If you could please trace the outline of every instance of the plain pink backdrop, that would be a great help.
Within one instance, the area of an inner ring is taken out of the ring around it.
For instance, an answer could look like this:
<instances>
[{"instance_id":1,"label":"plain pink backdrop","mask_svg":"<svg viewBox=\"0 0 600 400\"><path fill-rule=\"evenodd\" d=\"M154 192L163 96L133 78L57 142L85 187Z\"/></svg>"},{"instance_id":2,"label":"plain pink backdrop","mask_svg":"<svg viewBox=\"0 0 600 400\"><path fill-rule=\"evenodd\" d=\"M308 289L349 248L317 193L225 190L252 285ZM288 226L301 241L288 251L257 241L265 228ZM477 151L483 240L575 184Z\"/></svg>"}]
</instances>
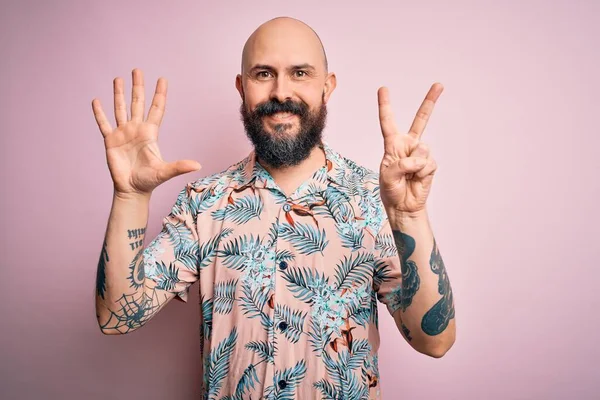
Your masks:
<instances>
[{"instance_id":1,"label":"plain pink backdrop","mask_svg":"<svg viewBox=\"0 0 600 400\"><path fill-rule=\"evenodd\" d=\"M186 182L222 170L251 151L239 118L239 96L233 85L245 39L259 24L275 16L289 15L307 22L320 34L339 84L330 101L326 140L343 155L377 170L382 154L376 95L378 86L389 86L398 125L406 130L430 85L437 80L446 86L423 136L439 166L428 204L430 219L454 290L458 340L444 358L434 359L415 352L402 338L390 316L380 306L382 341L380 361L382 391L387 399L600 399L599 337L600 223L597 205L600 188L598 151L600 2L588 1L439 1L305 2L111 1L3 1L0 19L1 93L0 121L2 190L0 395L1 399L198 399L200 378L198 296L195 292L187 305L175 301L140 330L123 337L103 336L96 325L93 296L97 263L111 205L112 189L102 139L92 114L91 100L98 96L112 123L112 79L123 76L130 105L131 69L138 67L145 73L147 108L159 76L169 79L167 110L158 140L166 160L193 158L205 168L165 183L153 193L146 243L159 232L161 220Z\"/></svg>"}]
</instances>

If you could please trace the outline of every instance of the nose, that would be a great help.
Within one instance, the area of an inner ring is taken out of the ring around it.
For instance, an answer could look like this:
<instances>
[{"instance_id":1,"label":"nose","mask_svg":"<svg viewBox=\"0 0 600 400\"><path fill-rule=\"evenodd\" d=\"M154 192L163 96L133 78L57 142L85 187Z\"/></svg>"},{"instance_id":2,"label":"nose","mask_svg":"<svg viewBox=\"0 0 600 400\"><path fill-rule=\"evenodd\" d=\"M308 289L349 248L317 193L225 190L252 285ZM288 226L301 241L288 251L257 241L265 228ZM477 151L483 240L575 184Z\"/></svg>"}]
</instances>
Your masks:
<instances>
[{"instance_id":1,"label":"nose","mask_svg":"<svg viewBox=\"0 0 600 400\"><path fill-rule=\"evenodd\" d=\"M280 75L275 81L272 90L271 97L276 99L281 103L292 99L292 89L290 84L286 77Z\"/></svg>"}]
</instances>

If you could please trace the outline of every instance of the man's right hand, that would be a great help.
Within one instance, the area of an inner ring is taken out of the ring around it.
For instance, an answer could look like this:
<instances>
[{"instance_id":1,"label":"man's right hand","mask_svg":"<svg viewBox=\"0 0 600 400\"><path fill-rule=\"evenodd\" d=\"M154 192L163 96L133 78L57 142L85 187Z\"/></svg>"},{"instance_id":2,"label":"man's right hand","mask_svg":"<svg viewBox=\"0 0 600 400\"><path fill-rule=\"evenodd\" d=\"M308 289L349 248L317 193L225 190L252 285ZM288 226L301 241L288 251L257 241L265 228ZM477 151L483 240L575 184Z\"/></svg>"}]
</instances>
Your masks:
<instances>
[{"instance_id":1,"label":"man's right hand","mask_svg":"<svg viewBox=\"0 0 600 400\"><path fill-rule=\"evenodd\" d=\"M114 185L115 195L126 198L141 195L150 195L155 188L167 180L179 175L199 170L202 166L195 160L181 160L169 163L164 161L161 157L157 141L158 137L158 130L164 114L167 90L167 79L159 78L156 86L156 90L146 120L144 120L144 85L142 71L136 68L132 72L132 91L131 118L128 119L123 87L123 80L118 77L113 80L114 92L114 110L117 127L113 129L105 115L98 99L93 99L92 106L96 121L104 138L108 165Z\"/></svg>"}]
</instances>

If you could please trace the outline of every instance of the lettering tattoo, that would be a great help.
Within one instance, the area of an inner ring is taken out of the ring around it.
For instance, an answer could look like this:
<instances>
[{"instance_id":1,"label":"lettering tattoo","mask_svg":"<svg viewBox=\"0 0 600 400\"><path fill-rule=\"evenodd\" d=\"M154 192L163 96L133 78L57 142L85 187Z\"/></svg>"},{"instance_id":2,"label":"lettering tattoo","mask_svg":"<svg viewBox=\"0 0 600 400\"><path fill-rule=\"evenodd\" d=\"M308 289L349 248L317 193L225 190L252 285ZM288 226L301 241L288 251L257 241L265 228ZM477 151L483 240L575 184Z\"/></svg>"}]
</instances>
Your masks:
<instances>
[{"instance_id":1,"label":"lettering tattoo","mask_svg":"<svg viewBox=\"0 0 600 400\"><path fill-rule=\"evenodd\" d=\"M427 334L432 336L439 334L445 330L449 322L455 315L452 290L446 269L435 240L434 239L432 252L430 258L430 266L432 271L438 275L438 292L443 296L431 309L426 312L422 320L421 325L422 330Z\"/></svg>"},{"instance_id":2,"label":"lettering tattoo","mask_svg":"<svg viewBox=\"0 0 600 400\"><path fill-rule=\"evenodd\" d=\"M134 250L138 248L143 246L143 241L146 230L146 228L140 228L136 229L128 230L128 239L133 240L130 244L131 249Z\"/></svg>"},{"instance_id":3,"label":"lettering tattoo","mask_svg":"<svg viewBox=\"0 0 600 400\"><path fill-rule=\"evenodd\" d=\"M414 238L398 230L393 230L392 232L401 262L402 282L402 286L397 294L399 297L399 301L402 311L406 311L407 307L412 303L412 300L420 286L420 277L419 277L416 264L413 260L409 260L409 257L414 253L416 245Z\"/></svg>"},{"instance_id":4,"label":"lettering tattoo","mask_svg":"<svg viewBox=\"0 0 600 400\"><path fill-rule=\"evenodd\" d=\"M96 294L104 299L106 288L106 273L105 271L106 267L106 263L109 262L109 256L107 250L107 245L106 240L103 243L103 244L99 259L97 268L96 283Z\"/></svg>"}]
</instances>

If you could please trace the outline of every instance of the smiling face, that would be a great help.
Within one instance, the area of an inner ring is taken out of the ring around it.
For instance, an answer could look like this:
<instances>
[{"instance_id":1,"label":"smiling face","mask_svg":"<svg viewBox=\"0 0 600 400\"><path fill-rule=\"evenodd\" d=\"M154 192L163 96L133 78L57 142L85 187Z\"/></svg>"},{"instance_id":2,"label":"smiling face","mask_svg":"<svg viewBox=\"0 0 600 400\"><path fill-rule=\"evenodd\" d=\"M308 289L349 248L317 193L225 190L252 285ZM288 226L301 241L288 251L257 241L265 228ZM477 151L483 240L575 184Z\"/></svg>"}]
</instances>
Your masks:
<instances>
[{"instance_id":1,"label":"smiling face","mask_svg":"<svg viewBox=\"0 0 600 400\"><path fill-rule=\"evenodd\" d=\"M321 140L321 133L325 124L326 104L335 86L335 74L327 72L325 55L319 39L313 31L302 22L289 18L277 18L262 25L251 35L244 47L242 59L242 73L236 77L236 86L242 99L241 112L247 134L252 141L259 158L275 167L297 164L308 156L310 152Z\"/></svg>"}]
</instances>

